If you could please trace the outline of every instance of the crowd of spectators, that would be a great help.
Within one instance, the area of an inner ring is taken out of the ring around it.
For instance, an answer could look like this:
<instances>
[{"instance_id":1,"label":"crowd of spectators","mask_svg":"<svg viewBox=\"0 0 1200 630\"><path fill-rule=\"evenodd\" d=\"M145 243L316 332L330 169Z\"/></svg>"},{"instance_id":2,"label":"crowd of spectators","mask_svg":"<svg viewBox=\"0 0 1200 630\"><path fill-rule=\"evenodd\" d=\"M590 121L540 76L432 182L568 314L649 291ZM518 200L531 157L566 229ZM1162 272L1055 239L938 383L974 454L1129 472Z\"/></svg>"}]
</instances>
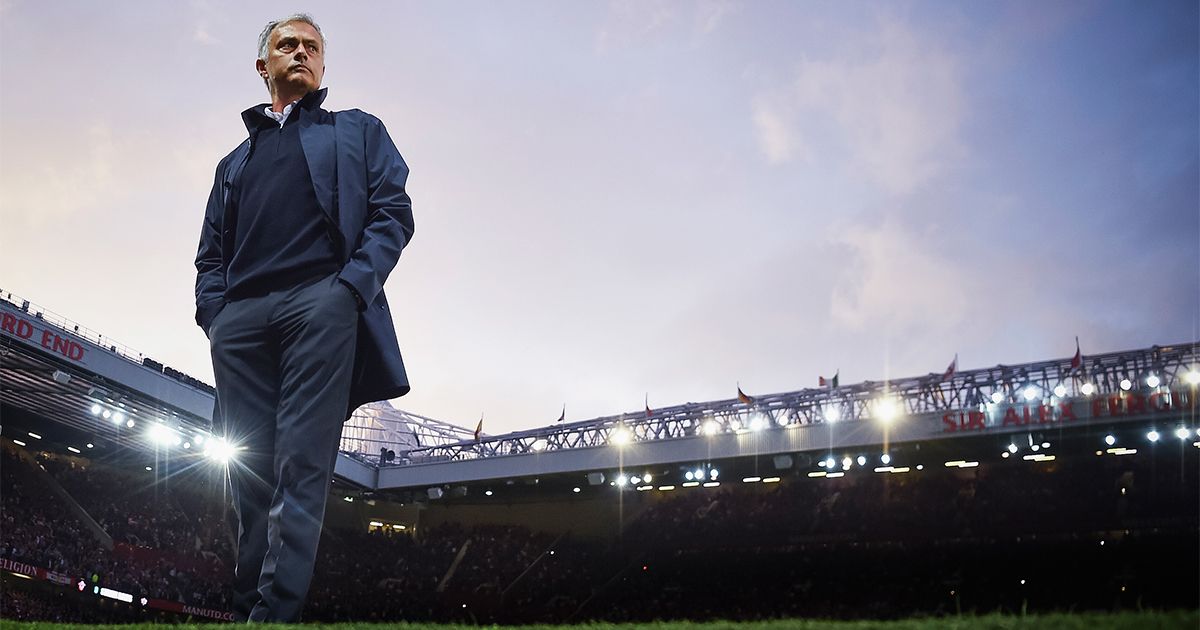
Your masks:
<instances>
[{"instance_id":1,"label":"crowd of spectators","mask_svg":"<svg viewBox=\"0 0 1200 630\"><path fill-rule=\"evenodd\" d=\"M451 621L517 623L599 620L642 621L657 619L758 619L784 616L880 618L974 610L1196 606L1199 502L1195 453L1177 457L1070 457L1040 464L1014 459L966 469L931 466L921 474L857 474L835 479L809 477L797 470L776 484L724 483L718 488L628 494L642 508L613 540L593 540L517 526L444 524L411 534L386 528L370 531L325 530L304 619L314 621ZM3 556L52 570L90 577L120 589L207 608L227 610L233 557L227 499L219 482L180 475L167 482L80 459L40 456L41 464L118 545L110 552L29 464L5 450L3 457ZM3 611L4 617L51 618L36 598L22 596Z\"/></svg>"}]
</instances>

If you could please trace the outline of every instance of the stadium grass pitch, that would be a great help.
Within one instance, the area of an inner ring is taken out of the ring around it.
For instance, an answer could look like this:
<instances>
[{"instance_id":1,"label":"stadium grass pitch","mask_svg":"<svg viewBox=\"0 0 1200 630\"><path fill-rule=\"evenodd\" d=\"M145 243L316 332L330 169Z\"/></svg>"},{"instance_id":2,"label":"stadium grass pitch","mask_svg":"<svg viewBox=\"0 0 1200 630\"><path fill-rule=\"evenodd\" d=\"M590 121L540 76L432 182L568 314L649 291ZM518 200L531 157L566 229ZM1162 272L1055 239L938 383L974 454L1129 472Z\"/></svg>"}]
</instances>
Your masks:
<instances>
[{"instance_id":1,"label":"stadium grass pitch","mask_svg":"<svg viewBox=\"0 0 1200 630\"><path fill-rule=\"evenodd\" d=\"M334 630L477 630L483 628L501 628L507 630L846 630L1149 630L1200 629L1200 611L1146 611L1113 613L1064 613L1025 615L996 614L883 621L778 620L753 622L719 621L700 622L666 621L621 624L594 622L571 625L544 624L511 626L417 623L365 623L303 624L303 628L318 628ZM16 630L212 630L226 624L135 624L113 625L37 622L18 622L0 619L0 628ZM264 630L296 627L277 624L255 625Z\"/></svg>"}]
</instances>

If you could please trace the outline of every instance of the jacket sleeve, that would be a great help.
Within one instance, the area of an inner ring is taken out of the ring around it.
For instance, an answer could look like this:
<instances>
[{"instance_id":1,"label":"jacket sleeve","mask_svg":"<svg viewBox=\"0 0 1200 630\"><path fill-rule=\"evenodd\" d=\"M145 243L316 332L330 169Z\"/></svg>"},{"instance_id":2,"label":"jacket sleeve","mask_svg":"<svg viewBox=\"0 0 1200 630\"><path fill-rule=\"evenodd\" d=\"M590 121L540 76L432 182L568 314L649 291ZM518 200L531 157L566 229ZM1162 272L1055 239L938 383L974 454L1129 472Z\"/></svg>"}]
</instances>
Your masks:
<instances>
[{"instance_id":1,"label":"jacket sleeve","mask_svg":"<svg viewBox=\"0 0 1200 630\"><path fill-rule=\"evenodd\" d=\"M411 239L414 229L410 198L405 190L409 169L388 134L382 122L370 115L365 115L364 130L367 194L367 207L364 231L358 245L339 275L340 280L351 285L363 300L364 308L373 302L399 258L401 251Z\"/></svg>"},{"instance_id":2,"label":"jacket sleeve","mask_svg":"<svg viewBox=\"0 0 1200 630\"><path fill-rule=\"evenodd\" d=\"M216 170L215 180L208 200L195 262L197 273L195 288L196 300L196 311L195 320L207 336L209 325L212 320L225 304L225 276L222 258L223 173L226 160L222 160Z\"/></svg>"}]
</instances>

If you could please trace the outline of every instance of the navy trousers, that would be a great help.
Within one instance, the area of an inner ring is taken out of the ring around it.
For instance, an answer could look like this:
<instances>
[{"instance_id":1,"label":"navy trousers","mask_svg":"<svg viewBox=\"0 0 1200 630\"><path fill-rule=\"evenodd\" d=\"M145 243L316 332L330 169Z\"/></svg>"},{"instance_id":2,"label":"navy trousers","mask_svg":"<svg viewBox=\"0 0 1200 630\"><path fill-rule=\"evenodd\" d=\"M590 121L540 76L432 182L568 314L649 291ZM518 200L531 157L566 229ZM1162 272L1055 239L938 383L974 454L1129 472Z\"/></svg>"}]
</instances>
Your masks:
<instances>
[{"instance_id":1,"label":"navy trousers","mask_svg":"<svg viewBox=\"0 0 1200 630\"><path fill-rule=\"evenodd\" d=\"M299 621L312 576L336 454L349 397L358 319L355 296L331 274L284 290L227 303L214 318L208 331L221 415L227 439L239 448L228 464L228 475L239 526L233 614L240 620L291 622Z\"/></svg>"}]
</instances>

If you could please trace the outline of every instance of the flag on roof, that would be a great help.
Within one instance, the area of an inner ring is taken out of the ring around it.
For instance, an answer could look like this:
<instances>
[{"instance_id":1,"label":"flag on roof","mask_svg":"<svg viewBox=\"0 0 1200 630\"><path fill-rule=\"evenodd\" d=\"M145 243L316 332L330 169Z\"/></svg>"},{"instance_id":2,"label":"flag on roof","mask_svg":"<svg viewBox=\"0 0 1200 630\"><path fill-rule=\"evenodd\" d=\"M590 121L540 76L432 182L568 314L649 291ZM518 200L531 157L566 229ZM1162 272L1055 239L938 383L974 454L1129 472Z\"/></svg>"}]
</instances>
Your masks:
<instances>
[{"instance_id":1,"label":"flag on roof","mask_svg":"<svg viewBox=\"0 0 1200 630\"><path fill-rule=\"evenodd\" d=\"M1074 355L1071 360L1071 370L1079 369L1082 365L1082 357L1079 342L1078 336L1076 336L1076 351Z\"/></svg>"},{"instance_id":2,"label":"flag on roof","mask_svg":"<svg viewBox=\"0 0 1200 630\"><path fill-rule=\"evenodd\" d=\"M839 386L840 368L832 378L827 379L823 376L819 376L819 387L828 387L835 388Z\"/></svg>"},{"instance_id":3,"label":"flag on roof","mask_svg":"<svg viewBox=\"0 0 1200 630\"><path fill-rule=\"evenodd\" d=\"M482 433L483 423L483 416L481 413L481 417L474 432L474 440L479 441Z\"/></svg>"},{"instance_id":4,"label":"flag on roof","mask_svg":"<svg viewBox=\"0 0 1200 630\"><path fill-rule=\"evenodd\" d=\"M558 422L563 422L565 418L565 403L564 403L560 417L555 421Z\"/></svg>"},{"instance_id":5,"label":"flag on roof","mask_svg":"<svg viewBox=\"0 0 1200 630\"><path fill-rule=\"evenodd\" d=\"M645 399L645 414L647 418L651 417L653 414L653 410L649 407L648 402L648 392Z\"/></svg>"},{"instance_id":6,"label":"flag on roof","mask_svg":"<svg viewBox=\"0 0 1200 630\"><path fill-rule=\"evenodd\" d=\"M951 378L956 373L957 369L957 362L958 358L956 353L954 358L947 368L942 377L942 380L947 380Z\"/></svg>"},{"instance_id":7,"label":"flag on roof","mask_svg":"<svg viewBox=\"0 0 1200 630\"><path fill-rule=\"evenodd\" d=\"M743 392L740 388L740 383L737 388L737 399L741 402L748 405L753 404L754 399Z\"/></svg>"}]
</instances>

